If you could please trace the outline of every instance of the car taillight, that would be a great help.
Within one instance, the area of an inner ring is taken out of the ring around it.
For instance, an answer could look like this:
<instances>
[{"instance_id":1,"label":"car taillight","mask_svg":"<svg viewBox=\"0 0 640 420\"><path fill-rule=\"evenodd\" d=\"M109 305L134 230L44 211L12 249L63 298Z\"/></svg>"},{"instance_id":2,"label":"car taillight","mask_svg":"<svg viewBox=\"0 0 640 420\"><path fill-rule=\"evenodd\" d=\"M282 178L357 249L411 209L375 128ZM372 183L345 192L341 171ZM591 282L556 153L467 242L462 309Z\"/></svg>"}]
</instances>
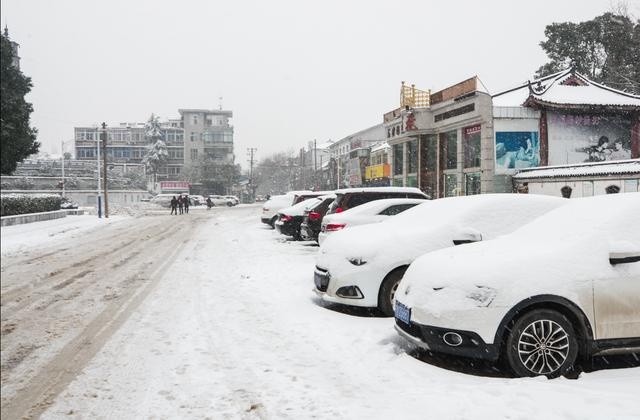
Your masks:
<instances>
[{"instance_id":1,"label":"car taillight","mask_svg":"<svg viewBox=\"0 0 640 420\"><path fill-rule=\"evenodd\" d=\"M263 208L262 211L265 212L270 211L266 208Z\"/></svg>"},{"instance_id":2,"label":"car taillight","mask_svg":"<svg viewBox=\"0 0 640 420\"><path fill-rule=\"evenodd\" d=\"M330 223L326 225L326 231L337 231L342 229L347 225L343 223Z\"/></svg>"},{"instance_id":3,"label":"car taillight","mask_svg":"<svg viewBox=\"0 0 640 420\"><path fill-rule=\"evenodd\" d=\"M312 220L318 220L322 217L321 214L320 214L316 212L310 212L308 216L309 219Z\"/></svg>"},{"instance_id":4,"label":"car taillight","mask_svg":"<svg viewBox=\"0 0 640 420\"><path fill-rule=\"evenodd\" d=\"M292 220L292 217L288 215L281 215L280 220L284 222L287 222Z\"/></svg>"},{"instance_id":5,"label":"car taillight","mask_svg":"<svg viewBox=\"0 0 640 420\"><path fill-rule=\"evenodd\" d=\"M337 209L336 207L335 213L340 213L344 211L342 207L338 207Z\"/></svg>"}]
</instances>

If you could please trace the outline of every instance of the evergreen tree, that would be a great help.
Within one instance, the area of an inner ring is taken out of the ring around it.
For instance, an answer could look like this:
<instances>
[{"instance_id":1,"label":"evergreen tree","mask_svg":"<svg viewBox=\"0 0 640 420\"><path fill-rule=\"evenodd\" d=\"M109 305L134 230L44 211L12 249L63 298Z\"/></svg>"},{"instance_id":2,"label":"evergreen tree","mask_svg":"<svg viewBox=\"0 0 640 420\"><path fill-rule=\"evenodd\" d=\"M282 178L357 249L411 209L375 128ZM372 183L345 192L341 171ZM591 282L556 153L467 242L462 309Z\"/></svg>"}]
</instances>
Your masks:
<instances>
[{"instance_id":1,"label":"evergreen tree","mask_svg":"<svg viewBox=\"0 0 640 420\"><path fill-rule=\"evenodd\" d=\"M168 150L166 144L163 140L164 134L160 125L158 117L153 114L145 125L145 137L151 144L147 147L147 151L142 161L142 162L154 175L154 182L157 182L157 174L160 167L165 164L168 158Z\"/></svg>"},{"instance_id":2,"label":"evergreen tree","mask_svg":"<svg viewBox=\"0 0 640 420\"><path fill-rule=\"evenodd\" d=\"M6 27L4 33L0 37L0 142L1 146L0 161L0 174L10 174L16 169L17 163L32 154L37 153L40 145L36 140L37 130L29 125L30 114L33 110L32 105L24 100L25 95L30 92L32 86L31 79L25 76L14 62L16 53L14 45L9 39Z\"/></svg>"},{"instance_id":3,"label":"evergreen tree","mask_svg":"<svg viewBox=\"0 0 640 420\"><path fill-rule=\"evenodd\" d=\"M623 13L614 13L608 12L589 21L577 23L568 22L556 23L546 26L545 33L546 40L542 41L540 45L551 60L539 68L535 77L541 77L564 69L571 66L581 73L596 81L618 89L634 93L640 93L640 53L640 21L633 22L629 16Z\"/></svg>"}]
</instances>

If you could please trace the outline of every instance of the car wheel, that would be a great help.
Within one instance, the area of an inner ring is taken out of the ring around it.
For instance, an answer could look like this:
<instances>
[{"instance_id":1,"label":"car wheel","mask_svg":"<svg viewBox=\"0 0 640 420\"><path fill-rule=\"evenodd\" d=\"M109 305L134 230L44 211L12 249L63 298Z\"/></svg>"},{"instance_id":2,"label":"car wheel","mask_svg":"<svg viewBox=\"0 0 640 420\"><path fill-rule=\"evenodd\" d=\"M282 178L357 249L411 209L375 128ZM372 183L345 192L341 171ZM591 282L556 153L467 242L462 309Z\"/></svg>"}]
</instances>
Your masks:
<instances>
[{"instance_id":1,"label":"car wheel","mask_svg":"<svg viewBox=\"0 0 640 420\"><path fill-rule=\"evenodd\" d=\"M275 223L277 219L277 216L273 216L275 217L272 217L269 223L273 230L274 228L275 230Z\"/></svg>"},{"instance_id":2,"label":"car wheel","mask_svg":"<svg viewBox=\"0 0 640 420\"><path fill-rule=\"evenodd\" d=\"M230 207L234 206L233 205L231 202L227 202L227 206Z\"/></svg>"},{"instance_id":3,"label":"car wheel","mask_svg":"<svg viewBox=\"0 0 640 420\"><path fill-rule=\"evenodd\" d=\"M408 267L401 267L396 269L387 275L383 281L380 290L378 300L378 309L386 316L394 316L395 293L402 278Z\"/></svg>"},{"instance_id":4,"label":"car wheel","mask_svg":"<svg viewBox=\"0 0 640 420\"><path fill-rule=\"evenodd\" d=\"M515 322L507 339L506 346L506 352L507 360L512 370L519 376L535 376L544 375L550 378L554 378L568 373L573 370L573 366L578 354L578 342L574 328L570 320L559 312L549 309L536 309L524 315Z\"/></svg>"}]
</instances>

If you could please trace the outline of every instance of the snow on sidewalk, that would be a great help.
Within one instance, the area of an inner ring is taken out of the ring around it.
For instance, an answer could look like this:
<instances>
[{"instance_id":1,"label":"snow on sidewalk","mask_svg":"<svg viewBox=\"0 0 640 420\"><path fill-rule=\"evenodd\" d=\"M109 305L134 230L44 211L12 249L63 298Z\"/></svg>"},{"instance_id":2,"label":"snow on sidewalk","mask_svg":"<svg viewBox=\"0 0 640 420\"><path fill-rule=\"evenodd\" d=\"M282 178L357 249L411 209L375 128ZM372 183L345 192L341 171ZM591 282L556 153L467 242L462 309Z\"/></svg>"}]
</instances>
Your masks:
<instances>
[{"instance_id":1,"label":"snow on sidewalk","mask_svg":"<svg viewBox=\"0 0 640 420\"><path fill-rule=\"evenodd\" d=\"M582 375L579 380L515 379L474 376L440 368L409 356L393 328L393 319L352 316L320 306L312 293L312 272L317 248L305 243L290 243L258 222L257 210L249 207L216 215L183 252L156 289L42 417L47 418L302 418L499 419L526 419L534 417L549 419L570 419L635 418L640 411L637 391L640 387L640 368L608 370Z\"/></svg>"},{"instance_id":2,"label":"snow on sidewalk","mask_svg":"<svg viewBox=\"0 0 640 420\"><path fill-rule=\"evenodd\" d=\"M71 215L63 218L11 226L2 227L1 232L1 254L4 256L28 250L31 251L33 248L46 245L54 245L59 241L72 239L78 235L82 234L86 234L105 225L109 225L123 220L125 216L112 216L107 219L98 217L94 215Z\"/></svg>"}]
</instances>

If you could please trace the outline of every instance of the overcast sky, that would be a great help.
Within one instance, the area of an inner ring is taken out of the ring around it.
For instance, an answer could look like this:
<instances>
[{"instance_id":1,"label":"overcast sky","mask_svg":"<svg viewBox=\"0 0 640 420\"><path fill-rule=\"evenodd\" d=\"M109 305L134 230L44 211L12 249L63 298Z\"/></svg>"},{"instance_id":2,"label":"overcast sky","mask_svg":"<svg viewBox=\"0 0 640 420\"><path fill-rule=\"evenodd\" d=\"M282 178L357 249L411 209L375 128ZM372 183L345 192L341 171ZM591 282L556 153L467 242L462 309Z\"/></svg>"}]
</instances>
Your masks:
<instances>
[{"instance_id":1,"label":"overcast sky","mask_svg":"<svg viewBox=\"0 0 640 420\"><path fill-rule=\"evenodd\" d=\"M528 79L547 59L539 46L547 23L588 20L611 9L612 0L534 1L494 0L434 1L243 1L185 0L175 1L1 0L2 24L7 24L12 40L19 42L22 71L32 78L34 87L28 98L33 104L32 124L37 128L44 152L59 152L61 140L73 139L73 126L145 121L152 112L164 118L178 118L178 108L218 108L220 96L224 108L234 111L236 161L246 167L246 147L258 147L258 158L280 151L296 150L312 141L336 140L382 121L382 114L399 106L400 81L415 83L417 88L439 90L477 74L492 94ZM640 16L640 0L628 0L631 14Z\"/></svg>"}]
</instances>

